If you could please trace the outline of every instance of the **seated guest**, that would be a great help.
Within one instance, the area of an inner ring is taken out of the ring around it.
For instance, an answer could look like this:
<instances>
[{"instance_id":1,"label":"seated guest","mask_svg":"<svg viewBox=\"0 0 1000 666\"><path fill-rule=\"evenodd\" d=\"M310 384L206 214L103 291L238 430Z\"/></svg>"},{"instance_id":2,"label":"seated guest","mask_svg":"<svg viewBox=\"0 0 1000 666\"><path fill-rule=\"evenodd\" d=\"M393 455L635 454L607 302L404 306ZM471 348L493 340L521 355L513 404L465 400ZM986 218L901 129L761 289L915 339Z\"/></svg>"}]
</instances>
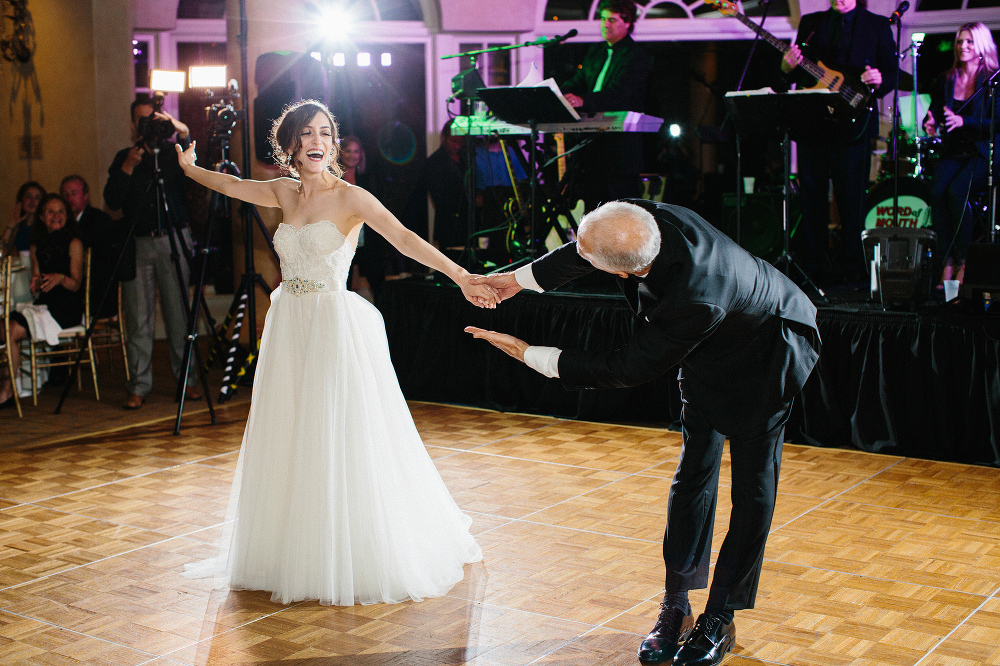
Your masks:
<instances>
[{"instance_id":1,"label":"seated guest","mask_svg":"<svg viewBox=\"0 0 1000 666\"><path fill-rule=\"evenodd\" d=\"M88 182L81 176L72 174L63 179L60 186L60 194L69 206L70 212L76 224L85 247L91 249L91 281L90 292L91 314L100 317L109 317L117 314L117 286L119 281L114 274L123 245L124 230L120 230L110 215L90 205Z\"/></svg>"},{"instance_id":2,"label":"seated guest","mask_svg":"<svg viewBox=\"0 0 1000 666\"><path fill-rule=\"evenodd\" d=\"M11 212L10 222L4 233L0 250L3 254L20 255L25 271L15 273L12 277L12 292L11 299L13 303L29 302L33 299L29 286L30 277L29 252L31 228L38 218L38 206L47 193L42 185L34 181L28 181L19 188L14 206Z\"/></svg>"},{"instance_id":3,"label":"seated guest","mask_svg":"<svg viewBox=\"0 0 1000 666\"><path fill-rule=\"evenodd\" d=\"M13 356L14 367L20 367L20 342L31 333L35 339L45 339L55 344L60 329L81 325L84 309L82 292L84 248L74 222L70 220L69 205L57 194L47 194L40 204L40 222L32 228L30 248L32 272L31 291L38 294L32 306L18 308L23 312L12 313L10 327L7 333ZM14 387L9 376L0 387L0 405L12 404ZM28 321L27 316L32 318L32 326Z\"/></svg>"},{"instance_id":4,"label":"seated guest","mask_svg":"<svg viewBox=\"0 0 1000 666\"><path fill-rule=\"evenodd\" d=\"M41 201L46 195L45 187L34 181L28 181L19 188L14 206L11 212L10 221L3 235L2 249L4 254L18 252L28 251L30 242L29 238L31 226L35 222L38 206Z\"/></svg>"}]
</instances>

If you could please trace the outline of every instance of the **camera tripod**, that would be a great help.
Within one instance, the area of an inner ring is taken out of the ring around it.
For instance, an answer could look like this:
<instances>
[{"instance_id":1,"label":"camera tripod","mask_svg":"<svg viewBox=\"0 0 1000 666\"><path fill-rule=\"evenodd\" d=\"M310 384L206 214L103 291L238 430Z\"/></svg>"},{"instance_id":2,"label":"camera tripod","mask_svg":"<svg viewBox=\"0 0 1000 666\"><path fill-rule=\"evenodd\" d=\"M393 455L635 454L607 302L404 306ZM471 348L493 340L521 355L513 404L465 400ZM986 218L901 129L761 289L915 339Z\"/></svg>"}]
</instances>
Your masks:
<instances>
[{"instance_id":1,"label":"camera tripod","mask_svg":"<svg viewBox=\"0 0 1000 666\"><path fill-rule=\"evenodd\" d=\"M205 366L206 370L211 366L227 343L227 333L231 329L224 364L224 374L218 400L221 404L236 394L240 379L246 376L255 362L259 344L256 334L255 286L260 286L267 295L273 290L256 270L254 264L253 227L251 220L255 220L277 262L278 257L265 226L254 205L243 202L242 206L245 267L240 285L236 290L225 320L216 330ZM212 125L212 141L219 143L221 158L214 170L241 178L241 171L228 157L232 129L241 117L244 121L242 131L244 166L248 166L249 138L245 112L236 111L230 104L215 104L208 109ZM231 199L213 190L210 200L208 233L210 238L216 220L231 226ZM249 330L250 350L245 360L237 367L239 343L243 322L249 317ZM230 81L230 97L240 97L234 81ZM203 264L202 279L205 269Z\"/></svg>"},{"instance_id":2,"label":"camera tripod","mask_svg":"<svg viewBox=\"0 0 1000 666\"><path fill-rule=\"evenodd\" d=\"M166 193L159 158L164 142L157 141L151 148L147 145L147 149L153 156L153 173L145 194L149 194L150 188L155 188L156 224L157 236L168 236L171 250L170 256L184 309L185 323L190 331L177 384L176 395L179 406L175 434L179 433L180 421L185 399L185 389L189 375L192 349L200 369L200 356L193 339L196 334L198 307L202 305L210 327L215 327L211 315L201 298L203 283L199 285L193 304L189 307L187 299L187 286L181 261L182 252L186 262L191 253L175 222ZM54 413L59 414L79 368L84 351L88 346L99 316L105 305L115 282L111 281L106 285L98 306L93 312L81 347ZM116 261L113 275L118 276L127 248L124 243ZM126 238L133 238L138 218L133 216ZM216 416L210 398L208 402L212 425L216 424ZM200 377L207 396L208 385L206 373L202 369Z\"/></svg>"}]
</instances>

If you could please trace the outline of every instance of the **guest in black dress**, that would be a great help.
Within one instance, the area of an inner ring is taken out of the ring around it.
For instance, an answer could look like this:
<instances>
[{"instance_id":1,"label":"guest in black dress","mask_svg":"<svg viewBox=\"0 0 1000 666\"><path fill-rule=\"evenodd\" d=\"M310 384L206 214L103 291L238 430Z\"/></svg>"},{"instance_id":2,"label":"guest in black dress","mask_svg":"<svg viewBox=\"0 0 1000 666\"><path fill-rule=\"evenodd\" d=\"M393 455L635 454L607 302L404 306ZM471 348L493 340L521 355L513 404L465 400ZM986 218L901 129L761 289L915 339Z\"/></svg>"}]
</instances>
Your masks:
<instances>
[{"instance_id":1,"label":"guest in black dress","mask_svg":"<svg viewBox=\"0 0 1000 666\"><path fill-rule=\"evenodd\" d=\"M52 193L45 196L39 206L41 220L32 228L30 249L32 270L31 291L37 295L33 304L47 306L49 312L62 329L81 324L84 312L83 291L83 268L84 248L75 224L70 222L69 206L58 194ZM19 313L12 313L8 337L13 355L14 367L20 367L20 341L29 335L28 321ZM0 405L13 400L13 384L8 376L0 389Z\"/></svg>"}]
</instances>

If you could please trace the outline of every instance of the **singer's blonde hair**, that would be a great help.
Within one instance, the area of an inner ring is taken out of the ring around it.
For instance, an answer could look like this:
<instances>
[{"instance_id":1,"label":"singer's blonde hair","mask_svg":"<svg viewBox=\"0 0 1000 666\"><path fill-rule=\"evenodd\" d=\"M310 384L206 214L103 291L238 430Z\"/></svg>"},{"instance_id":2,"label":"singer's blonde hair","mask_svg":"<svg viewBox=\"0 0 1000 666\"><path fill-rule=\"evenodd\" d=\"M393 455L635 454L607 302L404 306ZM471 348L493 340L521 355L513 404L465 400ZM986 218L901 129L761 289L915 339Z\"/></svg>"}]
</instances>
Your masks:
<instances>
[{"instance_id":1,"label":"singer's blonde hair","mask_svg":"<svg viewBox=\"0 0 1000 666\"><path fill-rule=\"evenodd\" d=\"M998 70L998 53L996 44L988 27L981 22L971 22L963 25L956 31L953 50L954 54L953 66L949 73L949 78L953 79L960 65L960 57L959 36L962 31L968 31L972 38L975 53L979 56L980 60L977 76L982 73L989 75Z\"/></svg>"}]
</instances>

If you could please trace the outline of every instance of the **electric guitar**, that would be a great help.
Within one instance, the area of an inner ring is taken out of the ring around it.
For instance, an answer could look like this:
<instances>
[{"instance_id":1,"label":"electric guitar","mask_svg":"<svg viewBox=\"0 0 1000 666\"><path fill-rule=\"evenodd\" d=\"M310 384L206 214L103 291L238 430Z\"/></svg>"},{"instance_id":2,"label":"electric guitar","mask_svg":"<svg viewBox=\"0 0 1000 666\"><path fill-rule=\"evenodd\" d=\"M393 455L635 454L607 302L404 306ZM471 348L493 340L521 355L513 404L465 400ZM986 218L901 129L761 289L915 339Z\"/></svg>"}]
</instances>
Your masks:
<instances>
[{"instance_id":1,"label":"electric guitar","mask_svg":"<svg viewBox=\"0 0 1000 666\"><path fill-rule=\"evenodd\" d=\"M806 89L824 88L836 93L844 103L843 111L853 119L866 110L870 110L873 97L872 90L858 78L826 67L821 61L814 62L804 57L799 66L816 79L816 83ZM790 49L790 45L777 38L763 29L743 14L739 13L734 2L727 0L704 0L705 3L718 9L723 16L733 16L746 26L751 29L772 46L784 54Z\"/></svg>"}]
</instances>

